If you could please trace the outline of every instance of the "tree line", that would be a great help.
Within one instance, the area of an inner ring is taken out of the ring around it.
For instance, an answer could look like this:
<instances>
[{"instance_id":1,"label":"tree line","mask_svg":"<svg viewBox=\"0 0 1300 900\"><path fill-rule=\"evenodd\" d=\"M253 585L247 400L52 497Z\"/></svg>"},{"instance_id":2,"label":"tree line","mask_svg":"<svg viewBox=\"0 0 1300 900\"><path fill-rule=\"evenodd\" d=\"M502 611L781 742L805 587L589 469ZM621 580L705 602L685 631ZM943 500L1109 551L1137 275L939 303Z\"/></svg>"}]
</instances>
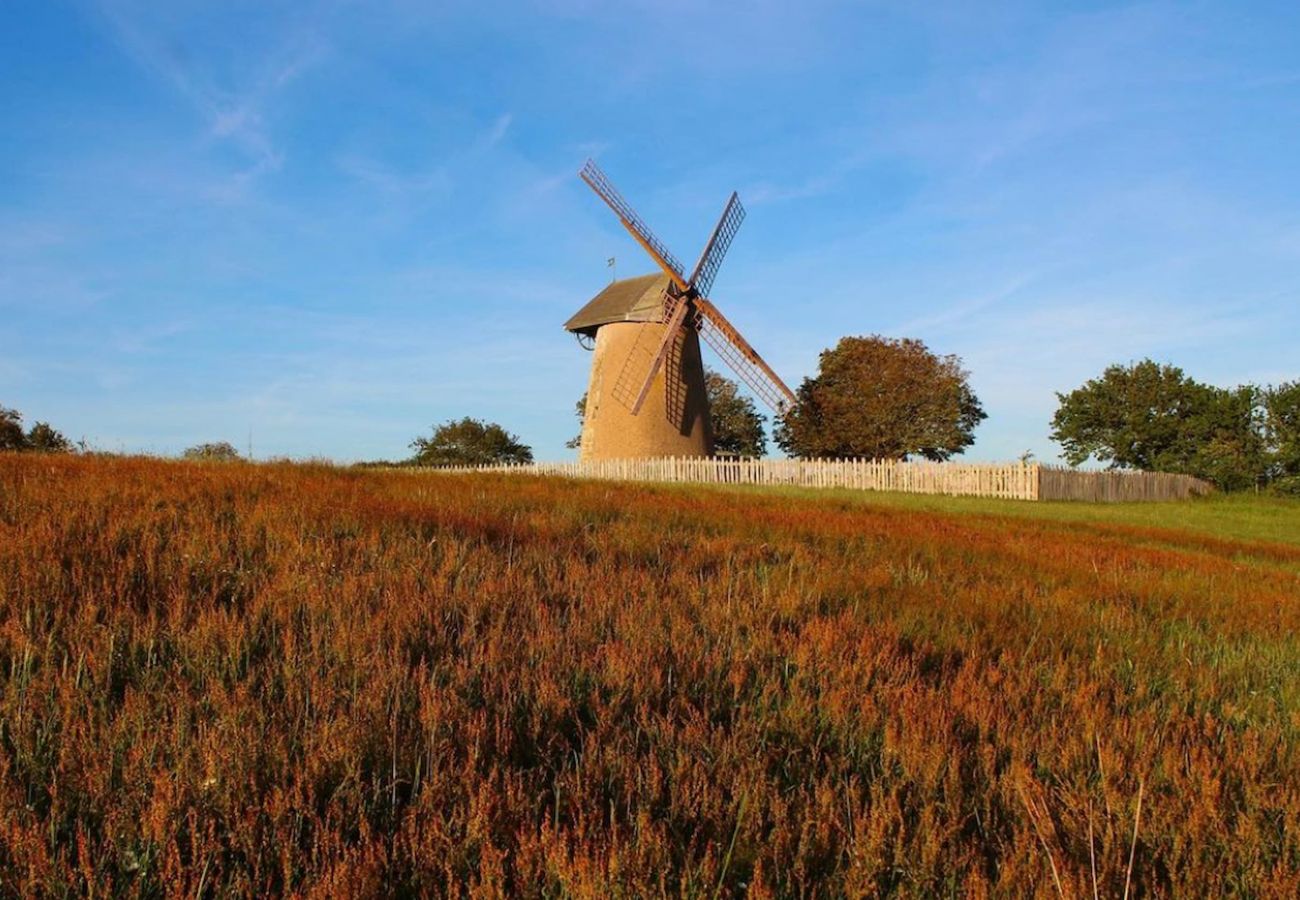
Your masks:
<instances>
[{"instance_id":1,"label":"tree line","mask_svg":"<svg viewBox=\"0 0 1300 900\"><path fill-rule=\"evenodd\" d=\"M1115 364L1073 391L1058 394L1050 435L1072 467L1094 462L1113 468L1186 474L1202 478L1227 491L1262 488L1300 495L1300 381L1273 386L1245 385L1226 389L1196 381L1177 367L1146 360L1127 365ZM959 356L934 354L921 340L872 336L846 337L820 355L817 373L803 380L796 392L796 403L773 423L772 438L785 454L796 458L951 459L973 445L976 428L987 416ZM532 451L499 426L468 419L439 426L431 437L414 443L416 464L473 464L532 461ZM716 454L759 458L767 453L766 419L735 382L709 369L705 372ZM586 395L576 403L575 414L582 425ZM578 448L581 433L565 445Z\"/></svg>"},{"instance_id":2,"label":"tree line","mask_svg":"<svg viewBox=\"0 0 1300 900\"><path fill-rule=\"evenodd\" d=\"M1300 494L1300 381L1268 386L1250 384L1223 388L1199 382L1177 367L1145 359L1132 365L1109 365L1102 374L1069 393L1057 393L1059 406L1052 420L1051 438L1062 446L1065 461L1077 466L1091 459L1118 468L1189 474L1209 481L1226 491L1268 487L1279 493Z\"/></svg>"},{"instance_id":3,"label":"tree line","mask_svg":"<svg viewBox=\"0 0 1300 900\"><path fill-rule=\"evenodd\" d=\"M1071 392L1058 393L1050 434L1071 466L1094 462L1114 468L1186 474L1204 479L1224 490L1265 489L1300 496L1300 380L1271 386L1248 384L1226 389L1197 381L1175 366L1146 359L1126 365L1116 363ZM771 437L785 454L796 458L949 459L973 445L976 428L987 416L959 357L934 353L921 340L874 336L846 337L820 354L817 373L801 381L794 405L773 423ZM532 448L497 423L466 417L445 422L410 443L411 457L394 464L434 466L533 462ZM735 382L709 369L705 379L717 455L759 458L768 451L767 419ZM0 450L27 452L70 452L76 448L64 435L42 420L25 431L21 414L0 405ZM217 441L188 448L182 456L190 460L227 461L241 458L231 444ZM581 426L587 401L584 394L574 410ZM577 448L580 434L566 444Z\"/></svg>"},{"instance_id":4,"label":"tree line","mask_svg":"<svg viewBox=\"0 0 1300 900\"><path fill-rule=\"evenodd\" d=\"M46 422L37 420L28 431L23 428L23 416L19 411L0 405L0 451L38 453L71 453L90 450L84 441L75 444L59 431ZM182 455L184 459L198 461L233 461L241 459L239 453L230 443L222 441L195 445L185 450Z\"/></svg>"}]
</instances>

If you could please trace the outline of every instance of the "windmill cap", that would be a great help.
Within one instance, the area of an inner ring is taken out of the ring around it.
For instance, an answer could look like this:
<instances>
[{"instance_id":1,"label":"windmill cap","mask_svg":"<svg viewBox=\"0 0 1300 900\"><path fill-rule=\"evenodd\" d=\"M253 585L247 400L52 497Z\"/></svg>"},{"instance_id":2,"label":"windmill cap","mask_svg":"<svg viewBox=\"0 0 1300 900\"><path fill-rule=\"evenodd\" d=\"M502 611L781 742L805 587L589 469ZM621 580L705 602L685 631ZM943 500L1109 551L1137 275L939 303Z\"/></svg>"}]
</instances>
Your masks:
<instances>
[{"instance_id":1,"label":"windmill cap","mask_svg":"<svg viewBox=\"0 0 1300 900\"><path fill-rule=\"evenodd\" d=\"M565 329L573 333L593 334L600 326L618 322L644 322L659 321L662 317L663 294L669 283L668 275L661 274L650 274L615 281L595 296L564 324Z\"/></svg>"}]
</instances>

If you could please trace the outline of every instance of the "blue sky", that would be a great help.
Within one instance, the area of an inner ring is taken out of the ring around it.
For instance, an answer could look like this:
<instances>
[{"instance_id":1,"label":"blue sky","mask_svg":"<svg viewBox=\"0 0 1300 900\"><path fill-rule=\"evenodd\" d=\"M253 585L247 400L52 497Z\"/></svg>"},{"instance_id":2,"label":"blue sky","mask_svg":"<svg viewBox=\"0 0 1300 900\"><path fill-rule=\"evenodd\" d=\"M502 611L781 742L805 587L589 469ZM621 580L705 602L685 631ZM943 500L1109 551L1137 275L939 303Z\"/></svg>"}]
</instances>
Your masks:
<instances>
[{"instance_id":1,"label":"blue sky","mask_svg":"<svg viewBox=\"0 0 1300 900\"><path fill-rule=\"evenodd\" d=\"M716 281L713 297L792 386L815 371L818 353L848 333L913 336L964 359L989 415L968 458L1055 457L1047 432L1055 398L1112 362L1153 356L1220 384L1300 378L1300 3L1002 4L632 2L188 2L8 0L0 19L0 402L105 448L171 453L203 440L253 441L256 455L395 458L434 423L468 414L500 421L547 458L563 458L590 360L560 324L607 281L609 255L627 276L652 267L575 172L592 154L677 255L692 260L732 188L750 212Z\"/></svg>"}]
</instances>

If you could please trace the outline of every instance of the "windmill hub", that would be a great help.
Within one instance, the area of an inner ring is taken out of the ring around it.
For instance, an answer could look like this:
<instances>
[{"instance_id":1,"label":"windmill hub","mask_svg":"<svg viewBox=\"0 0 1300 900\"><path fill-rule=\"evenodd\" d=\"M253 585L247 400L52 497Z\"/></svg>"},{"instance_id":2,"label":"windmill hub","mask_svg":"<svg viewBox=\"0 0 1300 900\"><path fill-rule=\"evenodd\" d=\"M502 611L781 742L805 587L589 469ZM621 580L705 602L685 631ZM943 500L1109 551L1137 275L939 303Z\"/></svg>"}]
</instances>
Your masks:
<instances>
[{"instance_id":1,"label":"windmill hub","mask_svg":"<svg viewBox=\"0 0 1300 900\"><path fill-rule=\"evenodd\" d=\"M695 267L687 277L681 264L650 230L593 161L588 161L579 174L616 213L621 223L658 265L663 273L614 281L565 323L565 328L594 346L580 454L583 460L664 456L708 456L713 448L699 337L704 339L759 398L781 414L795 399L791 391L707 297L720 264L745 215L736 193L732 194Z\"/></svg>"}]
</instances>

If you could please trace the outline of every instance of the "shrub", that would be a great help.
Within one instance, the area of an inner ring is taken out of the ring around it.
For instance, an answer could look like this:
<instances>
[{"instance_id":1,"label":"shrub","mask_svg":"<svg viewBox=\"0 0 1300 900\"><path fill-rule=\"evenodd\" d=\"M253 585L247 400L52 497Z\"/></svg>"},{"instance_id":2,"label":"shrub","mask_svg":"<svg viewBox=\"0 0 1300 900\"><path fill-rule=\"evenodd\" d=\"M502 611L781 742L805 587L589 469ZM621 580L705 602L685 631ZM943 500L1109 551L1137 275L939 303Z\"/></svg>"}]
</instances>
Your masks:
<instances>
[{"instance_id":1,"label":"shrub","mask_svg":"<svg viewBox=\"0 0 1300 900\"><path fill-rule=\"evenodd\" d=\"M204 443L190 447L183 452L183 458L192 461L217 462L231 462L241 460L240 455L233 445L224 441L220 442Z\"/></svg>"},{"instance_id":2,"label":"shrub","mask_svg":"<svg viewBox=\"0 0 1300 900\"><path fill-rule=\"evenodd\" d=\"M415 452L412 464L431 466L467 466L501 464L520 464L532 462L533 458L531 448L521 443L516 435L509 433L500 425L467 417L457 421L449 421L435 428L431 438L416 438L410 445Z\"/></svg>"}]
</instances>

